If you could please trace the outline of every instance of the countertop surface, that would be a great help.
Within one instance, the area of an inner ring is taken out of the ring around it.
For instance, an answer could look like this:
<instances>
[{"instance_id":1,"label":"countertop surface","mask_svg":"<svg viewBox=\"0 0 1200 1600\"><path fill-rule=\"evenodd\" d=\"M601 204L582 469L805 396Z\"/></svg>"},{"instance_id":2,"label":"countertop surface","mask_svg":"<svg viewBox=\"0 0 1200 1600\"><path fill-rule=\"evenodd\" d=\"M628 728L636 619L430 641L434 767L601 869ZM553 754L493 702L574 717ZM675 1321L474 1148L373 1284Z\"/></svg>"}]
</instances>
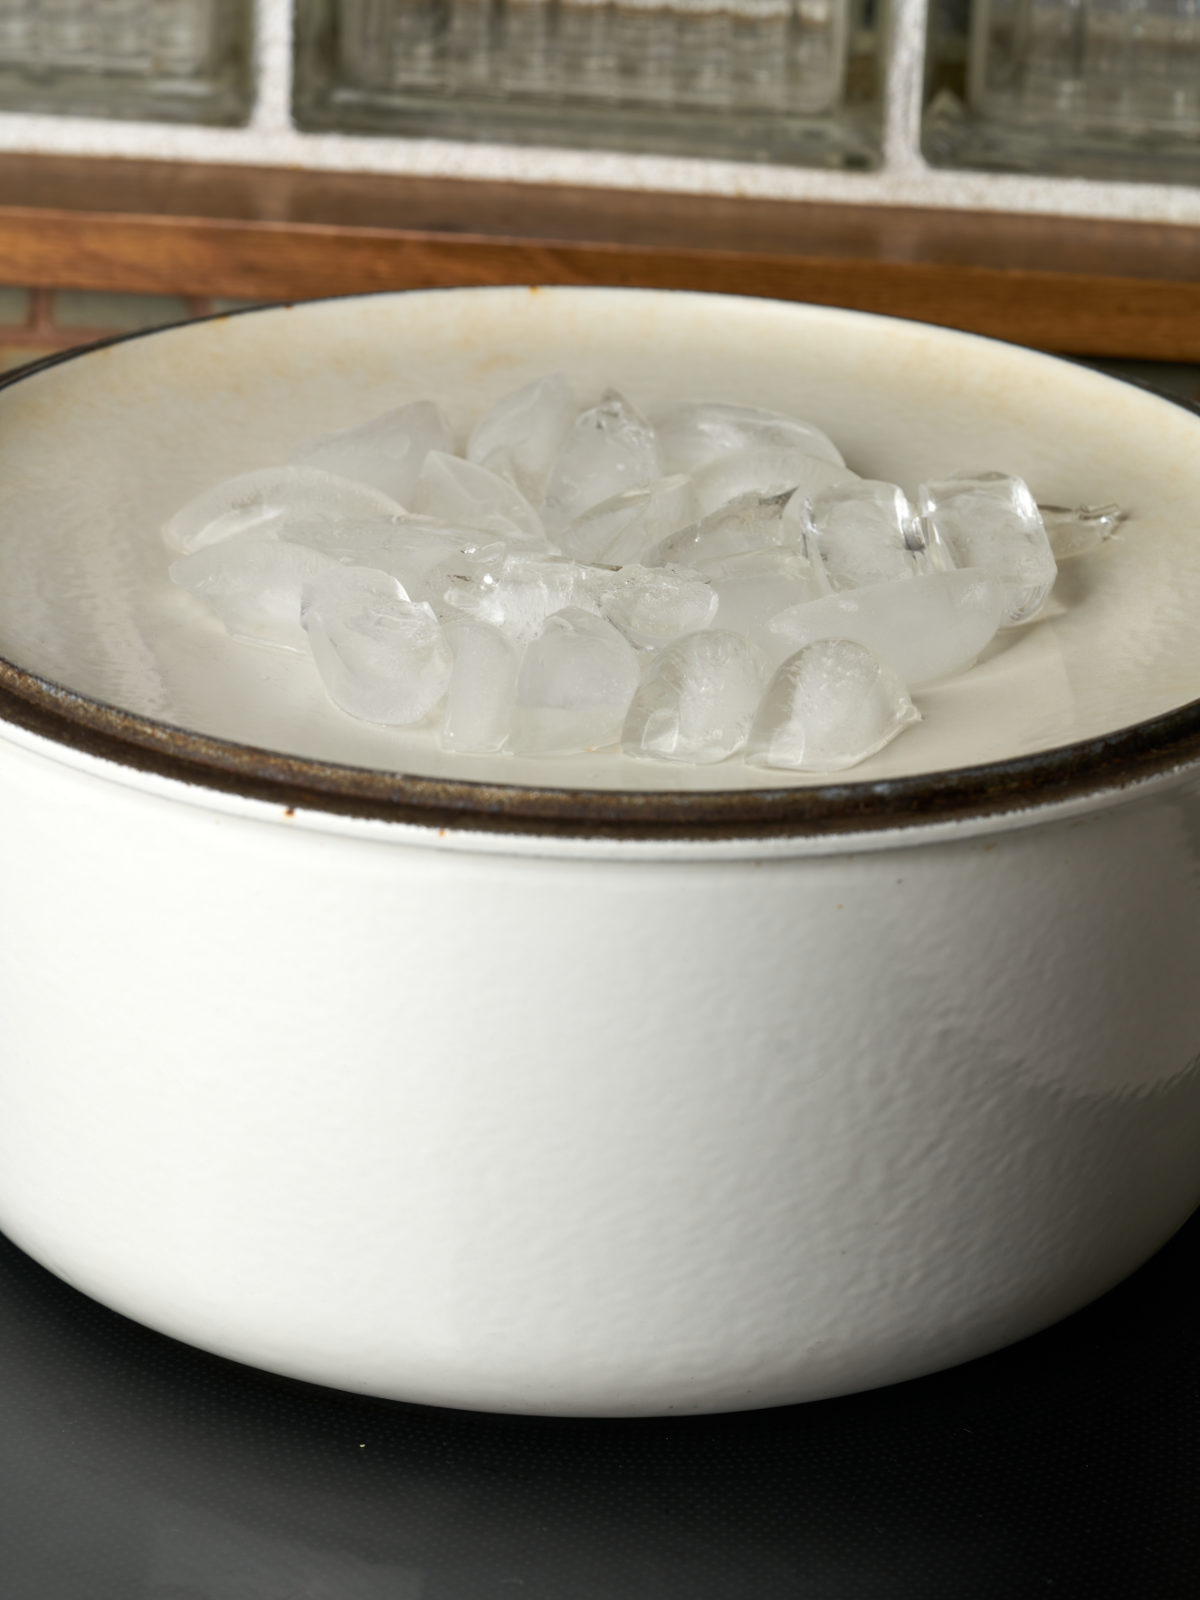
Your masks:
<instances>
[{"instance_id":1,"label":"countertop surface","mask_svg":"<svg viewBox=\"0 0 1200 1600\"><path fill-rule=\"evenodd\" d=\"M1199 1215L1144 1268L1098 1303L1039 1336L967 1366L890 1389L796 1408L710 1418L619 1422L488 1417L371 1401L257 1373L151 1333L82 1297L0 1238L0 1592L6 1600L845 1600L1016 1600L1037 1596L1122 1600L1192 1600L1200 1590L1200 1343L1191 1302L1200 1251Z\"/></svg>"}]
</instances>

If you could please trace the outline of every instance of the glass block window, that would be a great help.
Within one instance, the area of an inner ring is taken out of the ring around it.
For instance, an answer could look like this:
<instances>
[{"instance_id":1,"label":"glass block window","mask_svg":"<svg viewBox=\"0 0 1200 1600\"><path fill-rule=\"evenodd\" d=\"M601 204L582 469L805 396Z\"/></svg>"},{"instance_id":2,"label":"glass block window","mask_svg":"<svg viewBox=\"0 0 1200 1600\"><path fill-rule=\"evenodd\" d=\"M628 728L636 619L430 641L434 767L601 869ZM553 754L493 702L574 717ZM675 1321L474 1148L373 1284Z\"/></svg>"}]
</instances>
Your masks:
<instances>
[{"instance_id":1,"label":"glass block window","mask_svg":"<svg viewBox=\"0 0 1200 1600\"><path fill-rule=\"evenodd\" d=\"M930 93L924 133L925 154L937 165L1097 177L1200 182L1200 0L972 0L969 6L944 0L933 10L929 45Z\"/></svg>"},{"instance_id":2,"label":"glass block window","mask_svg":"<svg viewBox=\"0 0 1200 1600\"><path fill-rule=\"evenodd\" d=\"M690 154L854 168L875 166L879 155L879 34L873 0L298 0L295 116L302 127Z\"/></svg>"},{"instance_id":3,"label":"glass block window","mask_svg":"<svg viewBox=\"0 0 1200 1600\"><path fill-rule=\"evenodd\" d=\"M248 120L254 89L252 72L253 0L0 0L0 109L211 124L240 124Z\"/></svg>"}]
</instances>

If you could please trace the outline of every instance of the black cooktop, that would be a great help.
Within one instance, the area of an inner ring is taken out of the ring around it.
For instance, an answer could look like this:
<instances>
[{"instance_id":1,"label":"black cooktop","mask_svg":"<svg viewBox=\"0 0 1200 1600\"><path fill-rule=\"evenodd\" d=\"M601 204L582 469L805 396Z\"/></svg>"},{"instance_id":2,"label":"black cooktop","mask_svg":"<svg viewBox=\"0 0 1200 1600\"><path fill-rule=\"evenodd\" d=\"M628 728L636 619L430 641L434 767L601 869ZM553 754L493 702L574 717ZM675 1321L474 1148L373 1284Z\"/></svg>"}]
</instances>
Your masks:
<instances>
[{"instance_id":1,"label":"black cooktop","mask_svg":"<svg viewBox=\"0 0 1200 1600\"><path fill-rule=\"evenodd\" d=\"M87 1300L0 1239L0 1598L7 1600L1017 1600L1196 1600L1200 1593L1200 1338L1191 1304L1200 1258L1200 1214L1150 1264L1100 1302L1046 1333L946 1374L822 1404L711 1418L616 1422L491 1417L373 1401L260 1374L153 1334Z\"/></svg>"}]
</instances>

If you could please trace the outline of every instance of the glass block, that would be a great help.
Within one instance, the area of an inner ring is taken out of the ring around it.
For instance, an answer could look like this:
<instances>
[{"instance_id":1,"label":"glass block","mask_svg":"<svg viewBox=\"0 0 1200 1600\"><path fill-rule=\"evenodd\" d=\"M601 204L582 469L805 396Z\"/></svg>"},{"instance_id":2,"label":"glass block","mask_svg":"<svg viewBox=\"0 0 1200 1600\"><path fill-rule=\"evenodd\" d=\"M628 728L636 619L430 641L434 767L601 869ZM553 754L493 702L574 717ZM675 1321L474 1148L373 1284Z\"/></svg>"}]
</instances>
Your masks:
<instances>
[{"instance_id":1,"label":"glass block","mask_svg":"<svg viewBox=\"0 0 1200 1600\"><path fill-rule=\"evenodd\" d=\"M0 286L0 326L9 327L17 327L26 324L30 314L32 297L28 288L13 286Z\"/></svg>"},{"instance_id":2,"label":"glass block","mask_svg":"<svg viewBox=\"0 0 1200 1600\"><path fill-rule=\"evenodd\" d=\"M189 314L188 301L181 296L84 290L56 290L52 298L54 323L63 328L93 330L98 334L128 332L165 325L185 320Z\"/></svg>"},{"instance_id":3,"label":"glass block","mask_svg":"<svg viewBox=\"0 0 1200 1600\"><path fill-rule=\"evenodd\" d=\"M932 13L930 45L930 97L924 127L924 153L935 165L1082 175L1100 178L1200 182L1200 0L971 0L970 9L946 0Z\"/></svg>"},{"instance_id":4,"label":"glass block","mask_svg":"<svg viewBox=\"0 0 1200 1600\"><path fill-rule=\"evenodd\" d=\"M226 125L242 124L248 120L253 97L253 0L0 0L0 110Z\"/></svg>"},{"instance_id":5,"label":"glass block","mask_svg":"<svg viewBox=\"0 0 1200 1600\"><path fill-rule=\"evenodd\" d=\"M297 0L295 116L301 128L686 154L860 169L878 165L881 68L875 0Z\"/></svg>"}]
</instances>

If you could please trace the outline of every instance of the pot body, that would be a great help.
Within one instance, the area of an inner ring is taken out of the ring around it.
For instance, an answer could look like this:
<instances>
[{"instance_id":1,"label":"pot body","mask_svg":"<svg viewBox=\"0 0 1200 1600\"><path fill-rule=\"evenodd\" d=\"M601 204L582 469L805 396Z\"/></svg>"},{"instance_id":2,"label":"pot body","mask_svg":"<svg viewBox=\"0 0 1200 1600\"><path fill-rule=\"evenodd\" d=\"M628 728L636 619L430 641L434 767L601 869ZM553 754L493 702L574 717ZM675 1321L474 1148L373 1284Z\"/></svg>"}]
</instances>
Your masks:
<instances>
[{"instance_id":1,"label":"pot body","mask_svg":"<svg viewBox=\"0 0 1200 1600\"><path fill-rule=\"evenodd\" d=\"M1200 1197L1200 797L1188 773L1088 811L813 848L813 841L659 845L486 837L306 815L133 775L10 729L0 741L0 1018L0 1228L86 1293L153 1327L233 1358L315 1381L401 1399L496 1410L601 1415L699 1412L785 1403L884 1384L966 1359L1023 1336L1081 1305L1134 1268L1181 1223Z\"/></svg>"}]
</instances>

